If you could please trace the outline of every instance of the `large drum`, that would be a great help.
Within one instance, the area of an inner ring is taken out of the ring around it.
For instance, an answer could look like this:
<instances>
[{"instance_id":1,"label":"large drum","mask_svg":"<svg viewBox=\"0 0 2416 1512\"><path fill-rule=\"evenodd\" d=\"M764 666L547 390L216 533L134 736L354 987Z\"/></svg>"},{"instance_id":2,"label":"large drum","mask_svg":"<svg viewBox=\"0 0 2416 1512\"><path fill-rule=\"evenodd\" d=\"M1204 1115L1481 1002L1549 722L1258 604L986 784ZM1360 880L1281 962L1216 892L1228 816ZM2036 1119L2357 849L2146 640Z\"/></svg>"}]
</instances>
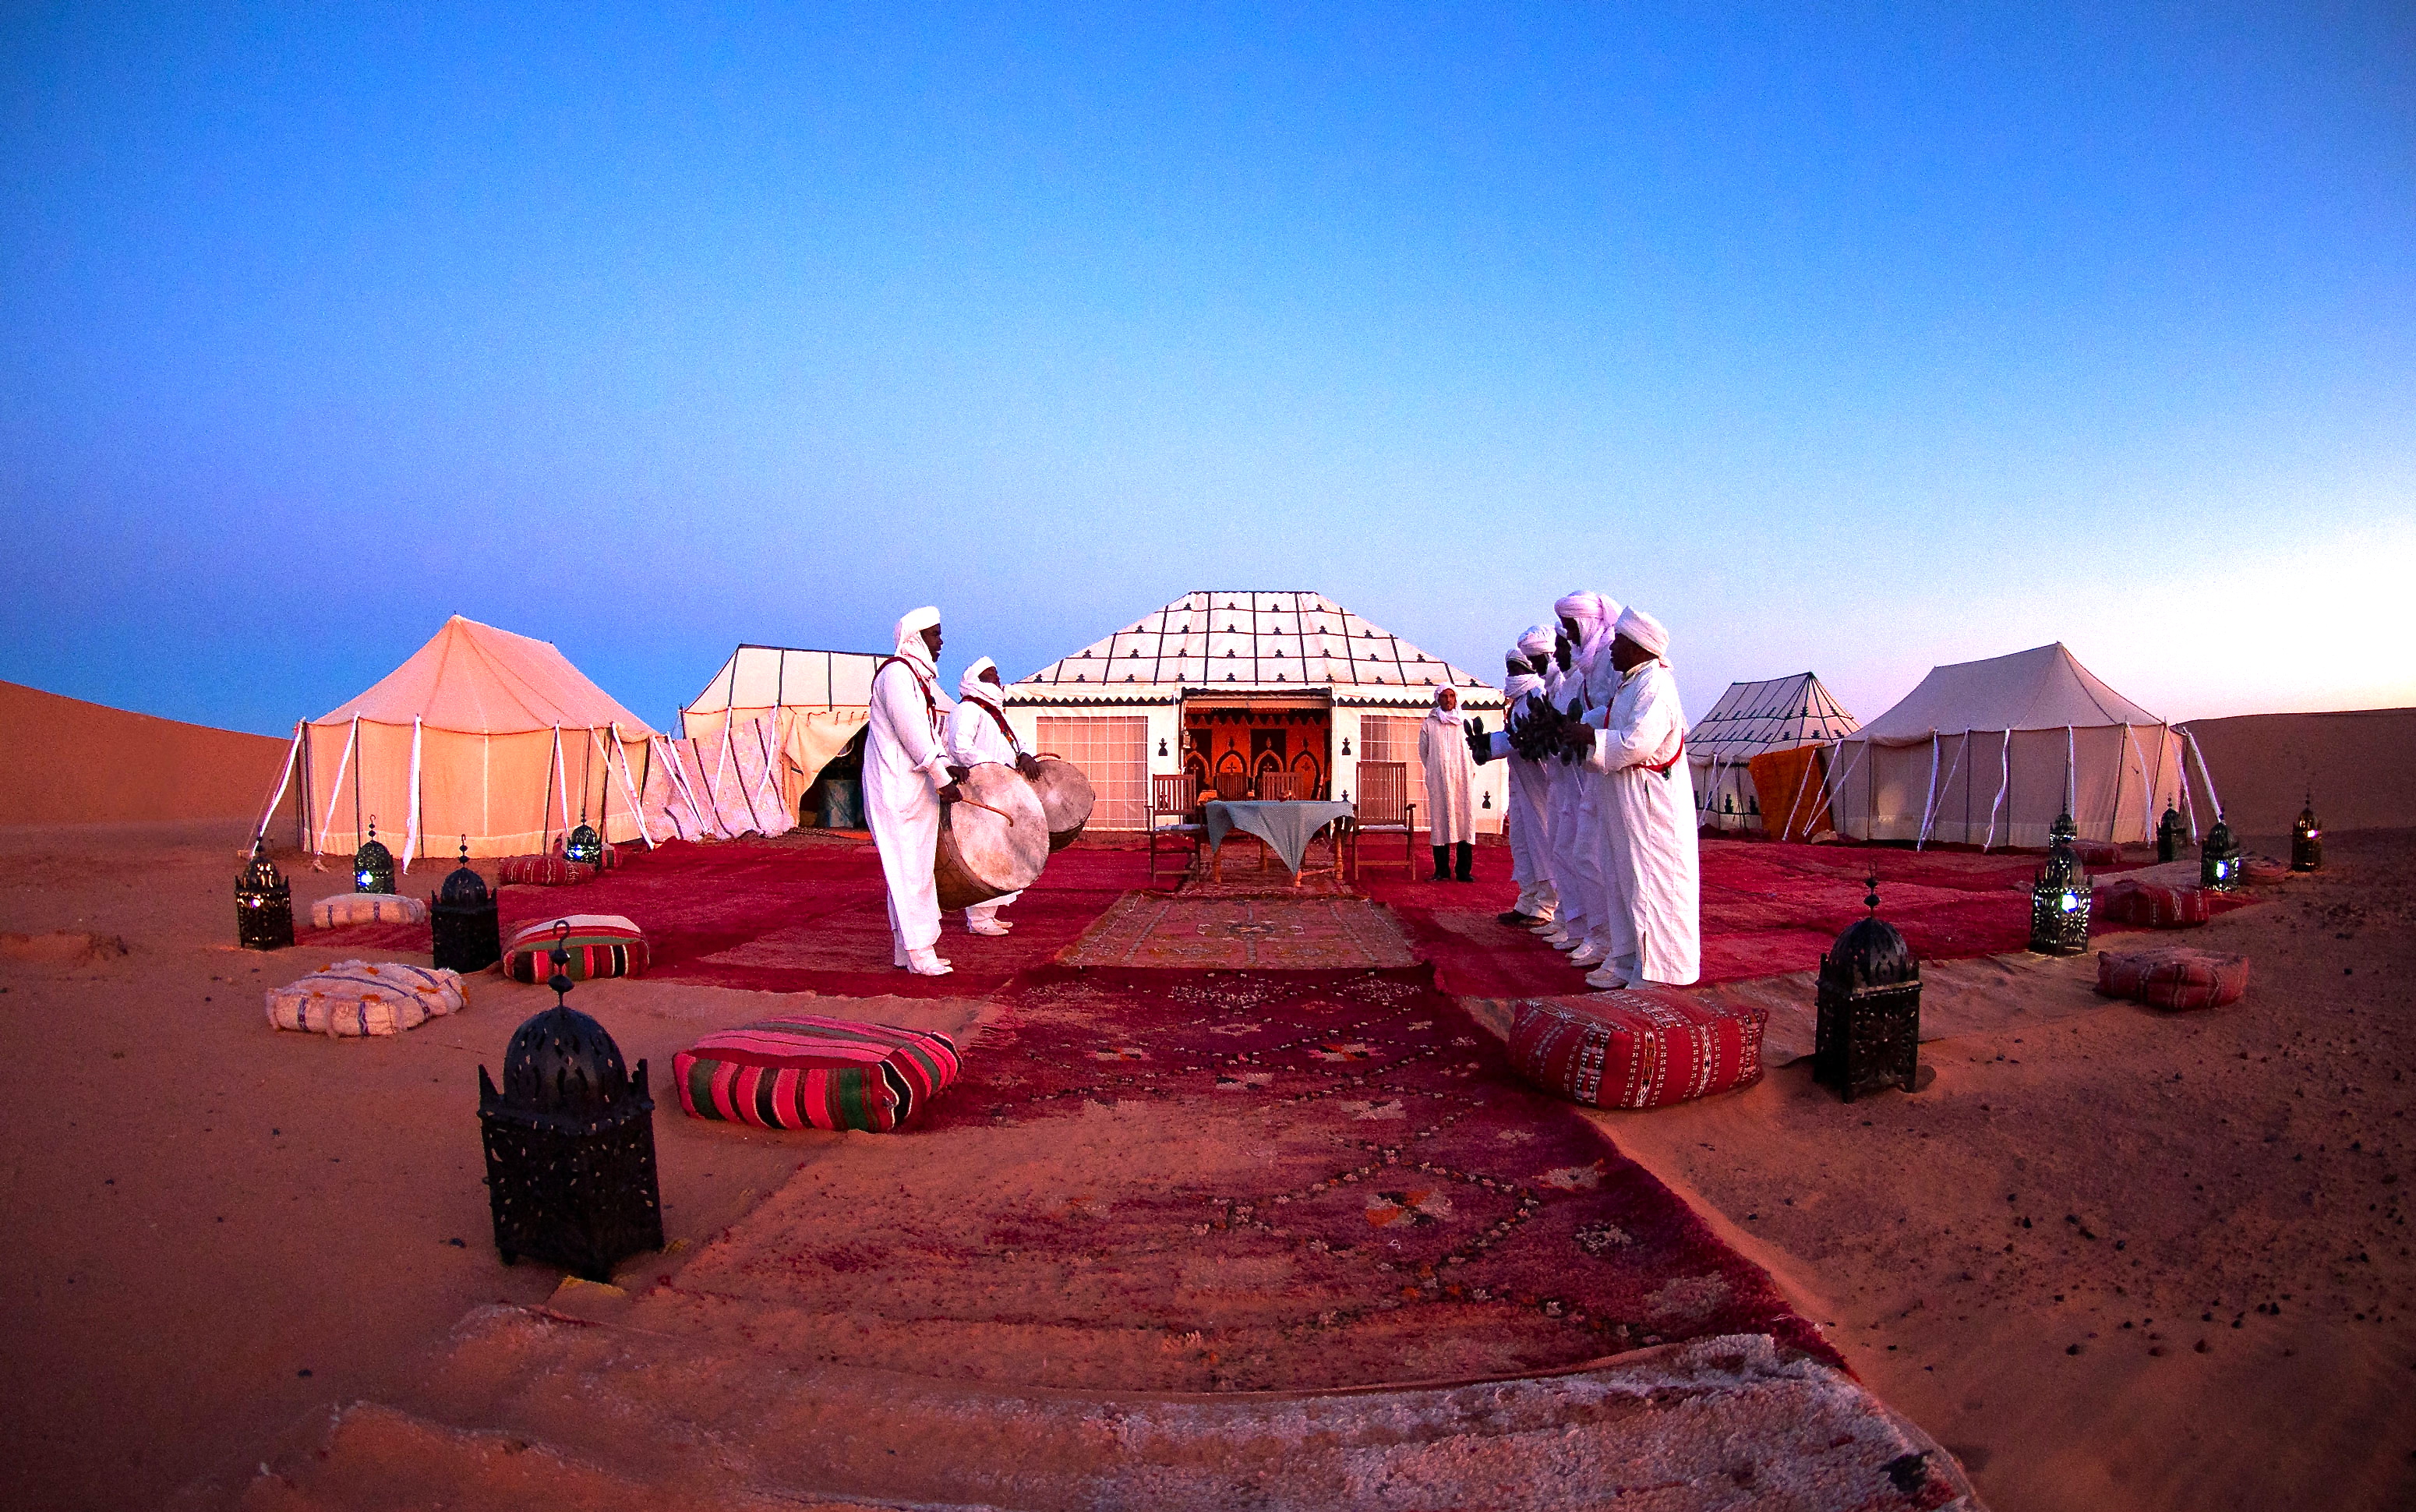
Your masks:
<instances>
[{"instance_id":1,"label":"large drum","mask_svg":"<svg viewBox=\"0 0 2416 1512\"><path fill-rule=\"evenodd\" d=\"M971 801L944 804L934 865L938 900L944 911L974 906L1028 887L1038 879L1050 849L1047 820L1034 788L1014 767L998 764L974 765L960 789Z\"/></svg>"},{"instance_id":2,"label":"large drum","mask_svg":"<svg viewBox=\"0 0 2416 1512\"><path fill-rule=\"evenodd\" d=\"M1039 773L1030 779L1040 802L1049 832L1049 849L1054 852L1070 844L1082 831L1095 805L1095 792L1085 774L1075 764L1053 756L1036 758Z\"/></svg>"}]
</instances>

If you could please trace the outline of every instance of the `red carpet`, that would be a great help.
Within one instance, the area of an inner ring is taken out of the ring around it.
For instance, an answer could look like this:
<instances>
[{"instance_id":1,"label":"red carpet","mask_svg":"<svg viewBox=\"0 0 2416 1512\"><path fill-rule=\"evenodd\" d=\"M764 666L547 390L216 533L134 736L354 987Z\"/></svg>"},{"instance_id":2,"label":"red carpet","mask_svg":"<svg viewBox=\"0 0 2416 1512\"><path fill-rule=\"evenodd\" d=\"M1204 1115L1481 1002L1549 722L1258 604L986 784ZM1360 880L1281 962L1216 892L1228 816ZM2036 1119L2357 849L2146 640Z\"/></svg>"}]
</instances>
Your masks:
<instances>
[{"instance_id":1,"label":"red carpet","mask_svg":"<svg viewBox=\"0 0 2416 1512\"><path fill-rule=\"evenodd\" d=\"M801 1334L782 1345L933 1375L1065 1387L1199 1391L1296 1389L1530 1374L1667 1340L1750 1333L1838 1364L1813 1326L1789 1309L1767 1274L1729 1248L1666 1187L1612 1149L1571 1110L1514 1080L1502 1043L1433 987L1429 968L1267 974L1041 967L1017 979L926 1124L839 1160L817 1160L747 1222L745 1235L691 1263L675 1284L706 1298L776 1305Z\"/></svg>"},{"instance_id":2,"label":"red carpet","mask_svg":"<svg viewBox=\"0 0 2416 1512\"><path fill-rule=\"evenodd\" d=\"M958 996L990 990L1026 967L1048 961L1120 897L1144 881L1145 855L1130 849L1079 846L1052 854L1040 882L1005 912L1017 929L1003 939L968 935L960 913L945 915L940 950L958 969L946 977L920 977L892 968L884 896L877 854L871 843L817 838L809 841L670 842L651 852L625 846L622 865L588 883L566 887L506 887L499 902L505 935L522 925L568 914L619 914L634 920L650 938L650 976L747 989L856 995ZM430 930L425 924L369 926L301 934L310 949L428 950ZM449 868L417 868L403 885L432 891ZM308 890L308 877L297 879L297 898Z\"/></svg>"}]
</instances>

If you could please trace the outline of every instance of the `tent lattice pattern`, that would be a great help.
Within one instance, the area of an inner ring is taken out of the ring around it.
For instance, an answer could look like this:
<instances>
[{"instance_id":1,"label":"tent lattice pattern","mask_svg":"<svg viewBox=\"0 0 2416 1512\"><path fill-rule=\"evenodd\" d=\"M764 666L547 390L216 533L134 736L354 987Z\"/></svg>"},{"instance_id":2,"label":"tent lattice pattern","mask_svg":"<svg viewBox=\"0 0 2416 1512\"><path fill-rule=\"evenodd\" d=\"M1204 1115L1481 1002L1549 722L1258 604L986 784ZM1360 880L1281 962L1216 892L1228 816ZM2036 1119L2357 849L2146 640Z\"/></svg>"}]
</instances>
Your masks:
<instances>
[{"instance_id":1,"label":"tent lattice pattern","mask_svg":"<svg viewBox=\"0 0 2416 1512\"><path fill-rule=\"evenodd\" d=\"M1289 686L1416 688L1448 686L1474 688L1487 685L1314 592L1194 592L1105 638L1027 676L1017 686L1201 688Z\"/></svg>"}]
</instances>

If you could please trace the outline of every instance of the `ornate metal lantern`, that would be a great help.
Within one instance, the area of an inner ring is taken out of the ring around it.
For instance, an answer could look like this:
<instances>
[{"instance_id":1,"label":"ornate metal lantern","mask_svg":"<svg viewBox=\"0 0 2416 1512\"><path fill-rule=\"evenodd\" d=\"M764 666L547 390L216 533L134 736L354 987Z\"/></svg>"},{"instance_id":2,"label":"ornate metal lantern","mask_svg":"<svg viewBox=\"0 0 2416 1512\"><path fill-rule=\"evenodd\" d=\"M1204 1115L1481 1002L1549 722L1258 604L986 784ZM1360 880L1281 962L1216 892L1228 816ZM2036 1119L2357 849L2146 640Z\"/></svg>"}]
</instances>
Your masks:
<instances>
[{"instance_id":1,"label":"ornate metal lantern","mask_svg":"<svg viewBox=\"0 0 2416 1512\"><path fill-rule=\"evenodd\" d=\"M434 966L466 974L480 971L502 959L499 920L499 890L491 893L478 874L469 868L465 836L461 843L460 867L445 879L439 893L430 897L430 918Z\"/></svg>"},{"instance_id":2,"label":"ornate metal lantern","mask_svg":"<svg viewBox=\"0 0 2416 1512\"><path fill-rule=\"evenodd\" d=\"M367 894L393 894L395 890L395 867L393 855L376 838L374 815L368 824L368 838L355 853L353 865L355 892Z\"/></svg>"},{"instance_id":3,"label":"ornate metal lantern","mask_svg":"<svg viewBox=\"0 0 2416 1512\"><path fill-rule=\"evenodd\" d=\"M290 885L267 856L256 838L249 865L236 880L235 894L238 943L244 949L271 950L294 945L294 936Z\"/></svg>"},{"instance_id":4,"label":"ornate metal lantern","mask_svg":"<svg viewBox=\"0 0 2416 1512\"><path fill-rule=\"evenodd\" d=\"M2157 858L2160 863L2169 863L2179 858L2182 849L2187 839L2186 825L2177 809L2168 804L2156 831Z\"/></svg>"},{"instance_id":5,"label":"ornate metal lantern","mask_svg":"<svg viewBox=\"0 0 2416 1512\"><path fill-rule=\"evenodd\" d=\"M2202 886L2227 892L2235 890L2242 885L2243 862L2235 839L2223 816L2218 814L2216 822L2207 835L2201 846L2200 883Z\"/></svg>"},{"instance_id":6,"label":"ornate metal lantern","mask_svg":"<svg viewBox=\"0 0 2416 1512\"><path fill-rule=\"evenodd\" d=\"M2075 955L2087 951L2092 899L2092 882L2081 865L2072 844L2068 816L2059 820L2052 833L2056 836L2046 862L2036 874L2031 890L2031 919L2029 947L2032 952L2050 955Z\"/></svg>"},{"instance_id":7,"label":"ornate metal lantern","mask_svg":"<svg viewBox=\"0 0 2416 1512\"><path fill-rule=\"evenodd\" d=\"M2306 805L2294 826L2292 841L2291 870L2308 873L2320 869L2323 864L2321 823L2312 809L2312 795L2310 792Z\"/></svg>"},{"instance_id":8,"label":"ornate metal lantern","mask_svg":"<svg viewBox=\"0 0 2416 1512\"><path fill-rule=\"evenodd\" d=\"M506 1265L525 1257L564 1266L591 1280L607 1281L619 1260L664 1246L645 1061L631 1078L612 1038L593 1018L567 1007L567 923L556 925L551 986L558 1004L523 1022L508 1045L501 1094L481 1065L479 1110L496 1246Z\"/></svg>"},{"instance_id":9,"label":"ornate metal lantern","mask_svg":"<svg viewBox=\"0 0 2416 1512\"><path fill-rule=\"evenodd\" d=\"M592 826L583 822L571 831L566 842L565 858L570 862L600 867L603 856L603 841L597 831Z\"/></svg>"},{"instance_id":10,"label":"ornate metal lantern","mask_svg":"<svg viewBox=\"0 0 2416 1512\"><path fill-rule=\"evenodd\" d=\"M1818 982L1814 1073L1817 1081L1832 1087L1850 1104L1861 1093L1893 1085L1913 1092L1918 1070L1920 981L1917 962L1898 930L1877 917L1876 877L1871 877L1865 900L1870 915L1848 927L1821 960Z\"/></svg>"}]
</instances>

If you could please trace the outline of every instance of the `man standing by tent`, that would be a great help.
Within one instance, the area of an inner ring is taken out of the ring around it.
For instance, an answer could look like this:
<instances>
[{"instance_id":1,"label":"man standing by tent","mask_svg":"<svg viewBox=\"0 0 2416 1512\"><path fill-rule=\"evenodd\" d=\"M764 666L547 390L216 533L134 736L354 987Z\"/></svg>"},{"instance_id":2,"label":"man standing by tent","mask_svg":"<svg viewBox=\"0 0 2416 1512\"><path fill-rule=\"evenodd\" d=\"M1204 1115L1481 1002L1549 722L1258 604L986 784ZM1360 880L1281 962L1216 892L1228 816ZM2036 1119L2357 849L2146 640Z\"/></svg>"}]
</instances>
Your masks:
<instances>
[{"instance_id":1,"label":"man standing by tent","mask_svg":"<svg viewBox=\"0 0 2416 1512\"><path fill-rule=\"evenodd\" d=\"M1433 706L1420 727L1418 747L1428 803L1429 835L1435 868L1432 881L1453 881L1452 851L1457 850L1457 881L1472 882L1473 820L1471 796L1472 764L1455 688L1446 685L1436 691Z\"/></svg>"},{"instance_id":2,"label":"man standing by tent","mask_svg":"<svg viewBox=\"0 0 2416 1512\"><path fill-rule=\"evenodd\" d=\"M1607 657L1619 677L1604 728L1596 732L1585 764L1602 779L1604 878L1610 906L1621 919L1622 952L1586 978L1590 986L1617 989L1639 980L1683 987L1699 975L1699 871L1692 782L1684 756L1685 725L1673 673L1664 658L1669 641L1666 629L1650 615L1630 607L1619 615Z\"/></svg>"},{"instance_id":3,"label":"man standing by tent","mask_svg":"<svg viewBox=\"0 0 2416 1512\"><path fill-rule=\"evenodd\" d=\"M926 607L910 612L896 624L895 653L880 664L873 680L864 776L867 816L883 865L893 939L893 965L923 975L946 975L953 968L935 952L941 926L934 869L942 803L953 800L966 768L952 764L942 738L943 701L936 688L936 658L944 642L938 610Z\"/></svg>"},{"instance_id":4,"label":"man standing by tent","mask_svg":"<svg viewBox=\"0 0 2416 1512\"><path fill-rule=\"evenodd\" d=\"M959 698L948 724L948 749L953 762L963 769L989 763L1014 765L1029 779L1039 774L1038 761L1022 751L1002 710L1003 684L993 661L985 656L969 666L960 680ZM1003 936L1012 929L1012 923L998 917L999 912L1021 896L1019 891L965 909L968 932L979 935Z\"/></svg>"}]
</instances>

